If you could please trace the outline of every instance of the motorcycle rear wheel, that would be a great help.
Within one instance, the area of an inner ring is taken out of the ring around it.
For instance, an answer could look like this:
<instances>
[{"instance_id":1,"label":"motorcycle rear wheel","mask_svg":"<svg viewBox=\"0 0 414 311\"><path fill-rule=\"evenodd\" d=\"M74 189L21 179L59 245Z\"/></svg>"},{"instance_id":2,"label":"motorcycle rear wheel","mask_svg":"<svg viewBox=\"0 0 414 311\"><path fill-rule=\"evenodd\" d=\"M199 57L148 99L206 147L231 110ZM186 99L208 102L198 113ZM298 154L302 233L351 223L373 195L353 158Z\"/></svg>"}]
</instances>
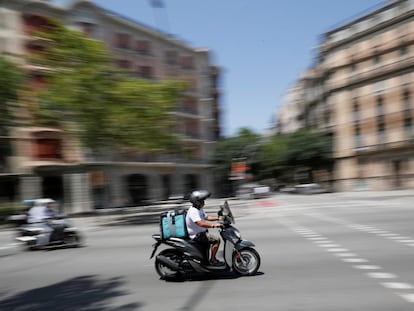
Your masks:
<instances>
[{"instance_id":1,"label":"motorcycle rear wheel","mask_svg":"<svg viewBox=\"0 0 414 311\"><path fill-rule=\"evenodd\" d=\"M232 262L233 270L238 274L244 276L250 276L256 274L260 266L261 261L260 256L256 250L252 248L247 247L233 253L233 264Z\"/></svg>"},{"instance_id":2,"label":"motorcycle rear wheel","mask_svg":"<svg viewBox=\"0 0 414 311\"><path fill-rule=\"evenodd\" d=\"M67 245L71 245L73 247L77 247L81 246L81 238L79 234L68 234L63 237L63 243Z\"/></svg>"},{"instance_id":3,"label":"motorcycle rear wheel","mask_svg":"<svg viewBox=\"0 0 414 311\"><path fill-rule=\"evenodd\" d=\"M156 258L155 263L155 269L158 274L162 280L173 280L177 279L182 275L177 271L175 271L169 268L162 263L158 260ZM178 264L180 264L182 260L182 256L180 252L174 249L165 249L159 253L159 255L164 256Z\"/></svg>"}]
</instances>

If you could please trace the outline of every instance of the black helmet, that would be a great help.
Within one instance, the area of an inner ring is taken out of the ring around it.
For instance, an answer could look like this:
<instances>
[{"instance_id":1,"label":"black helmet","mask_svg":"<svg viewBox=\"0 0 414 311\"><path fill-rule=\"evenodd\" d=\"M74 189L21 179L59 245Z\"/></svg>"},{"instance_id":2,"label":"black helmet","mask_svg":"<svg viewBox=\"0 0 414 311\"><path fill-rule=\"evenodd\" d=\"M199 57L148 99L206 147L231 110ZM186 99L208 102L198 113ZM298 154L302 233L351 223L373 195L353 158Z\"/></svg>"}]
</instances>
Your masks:
<instances>
[{"instance_id":1,"label":"black helmet","mask_svg":"<svg viewBox=\"0 0 414 311\"><path fill-rule=\"evenodd\" d=\"M208 190L196 190L191 193L189 199L191 203L192 203L194 207L199 208L200 206L200 201L203 201L208 198L211 194Z\"/></svg>"}]
</instances>

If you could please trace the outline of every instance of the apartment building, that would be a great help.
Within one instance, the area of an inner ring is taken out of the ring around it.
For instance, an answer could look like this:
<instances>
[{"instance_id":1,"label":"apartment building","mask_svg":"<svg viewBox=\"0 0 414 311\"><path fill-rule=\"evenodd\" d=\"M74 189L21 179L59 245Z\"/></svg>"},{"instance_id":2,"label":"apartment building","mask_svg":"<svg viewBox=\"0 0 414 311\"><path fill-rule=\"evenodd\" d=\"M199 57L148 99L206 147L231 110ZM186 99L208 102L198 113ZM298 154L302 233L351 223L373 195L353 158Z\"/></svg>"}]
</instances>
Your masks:
<instances>
[{"instance_id":1,"label":"apartment building","mask_svg":"<svg viewBox=\"0 0 414 311\"><path fill-rule=\"evenodd\" d=\"M281 104L276 113L276 124L272 132L277 135L295 132L297 130L304 127L304 125L301 121L301 116L304 110L304 89L303 80L301 79L294 83L286 92L282 100Z\"/></svg>"},{"instance_id":2,"label":"apartment building","mask_svg":"<svg viewBox=\"0 0 414 311\"><path fill-rule=\"evenodd\" d=\"M333 137L335 165L331 176L333 188L337 191L368 190L414 189L414 134L413 129L414 105L413 101L414 87L414 0L397 0L383 3L369 13L342 25L324 34L318 53L318 59L312 70L312 75L308 75L304 84L304 94L303 126L318 128Z\"/></svg>"},{"instance_id":3,"label":"apartment building","mask_svg":"<svg viewBox=\"0 0 414 311\"><path fill-rule=\"evenodd\" d=\"M183 194L195 188L208 188L214 192L209 160L214 150L215 142L220 135L219 110L220 91L219 86L220 70L212 64L209 49L196 49L170 36L95 5L93 1L81 0L68 1L65 5L55 4L62 2L28 0L0 1L0 52L19 63L32 76L31 83L34 87L44 87L41 68L36 67L27 62L27 55L41 48L42 43L33 35L33 31L41 28L49 17L55 18L69 27L83 32L92 39L104 42L114 59L114 66L127 70L139 77L156 81L168 78L184 79L190 82L190 87L186 90L184 98L175 112L182 146L188 152L182 156L155 156L145 153L135 153L131 155L103 155L99 158L88 158L84 150L76 142L68 140L65 134L55 129L23 126L12 129L10 137L15 151L9 158L8 171L4 171L3 175L18 176L15 187L22 198L49 196L59 199L72 211L101 207L140 204L148 201L165 199L174 194Z\"/></svg>"}]
</instances>

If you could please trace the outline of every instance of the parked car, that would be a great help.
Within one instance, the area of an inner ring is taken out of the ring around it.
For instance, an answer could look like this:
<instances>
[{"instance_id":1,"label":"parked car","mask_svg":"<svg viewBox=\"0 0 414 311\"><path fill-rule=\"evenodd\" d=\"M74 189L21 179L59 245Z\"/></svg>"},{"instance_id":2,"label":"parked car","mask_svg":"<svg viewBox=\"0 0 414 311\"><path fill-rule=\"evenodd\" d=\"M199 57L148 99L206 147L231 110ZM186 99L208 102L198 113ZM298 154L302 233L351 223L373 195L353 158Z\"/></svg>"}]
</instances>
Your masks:
<instances>
[{"instance_id":1,"label":"parked car","mask_svg":"<svg viewBox=\"0 0 414 311\"><path fill-rule=\"evenodd\" d=\"M292 186L286 186L281 188L280 187L279 192L284 193L296 193L296 188Z\"/></svg>"},{"instance_id":2,"label":"parked car","mask_svg":"<svg viewBox=\"0 0 414 311\"><path fill-rule=\"evenodd\" d=\"M264 185L253 183L248 183L239 187L237 191L237 197L240 199L256 199L266 197L270 195L270 187Z\"/></svg>"},{"instance_id":3,"label":"parked car","mask_svg":"<svg viewBox=\"0 0 414 311\"><path fill-rule=\"evenodd\" d=\"M327 191L318 184L316 183L312 183L310 184L304 184L296 185L295 188L295 193L302 194L313 194L326 193Z\"/></svg>"}]
</instances>

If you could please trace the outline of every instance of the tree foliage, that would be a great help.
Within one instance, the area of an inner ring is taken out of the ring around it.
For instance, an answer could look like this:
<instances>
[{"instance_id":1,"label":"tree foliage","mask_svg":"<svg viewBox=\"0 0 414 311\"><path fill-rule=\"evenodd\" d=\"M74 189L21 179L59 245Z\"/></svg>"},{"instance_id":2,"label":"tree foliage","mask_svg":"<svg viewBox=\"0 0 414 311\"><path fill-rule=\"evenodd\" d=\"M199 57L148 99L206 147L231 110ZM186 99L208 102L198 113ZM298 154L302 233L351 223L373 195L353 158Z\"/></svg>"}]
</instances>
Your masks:
<instances>
[{"instance_id":1,"label":"tree foliage","mask_svg":"<svg viewBox=\"0 0 414 311\"><path fill-rule=\"evenodd\" d=\"M260 136L247 128L242 128L235 136L221 139L216 145L215 153L213 159L215 166L215 171L216 183L220 184L220 190L222 195L227 195L233 193L235 190L229 179L232 167L233 161L244 161L251 167L255 167L255 153L260 140Z\"/></svg>"},{"instance_id":2,"label":"tree foliage","mask_svg":"<svg viewBox=\"0 0 414 311\"><path fill-rule=\"evenodd\" d=\"M10 125L10 120L12 119L9 114L10 112L10 105L11 105L18 100L18 95L19 91L23 88L23 83L25 79L25 76L22 70L21 70L13 63L4 57L0 56L0 131L4 131L6 127Z\"/></svg>"},{"instance_id":3,"label":"tree foliage","mask_svg":"<svg viewBox=\"0 0 414 311\"><path fill-rule=\"evenodd\" d=\"M219 141L216 146L216 150L214 156L214 162L219 170L225 171L229 171L231 168L233 160L238 159L244 159L247 161L252 161L252 158L260 140L260 136L247 128L241 128L236 136L225 138Z\"/></svg>"},{"instance_id":4,"label":"tree foliage","mask_svg":"<svg viewBox=\"0 0 414 311\"><path fill-rule=\"evenodd\" d=\"M306 129L302 129L293 133L274 137L261 145L260 156L261 169L260 170L262 177L271 178L275 178L289 181L293 181L295 172L302 171L309 171L321 169L329 169L332 164L332 142L330 138L323 134L316 131Z\"/></svg>"},{"instance_id":5,"label":"tree foliage","mask_svg":"<svg viewBox=\"0 0 414 311\"><path fill-rule=\"evenodd\" d=\"M329 170L332 163L332 143L330 138L320 132L305 129L289 134L276 136L266 139L261 139L260 136L253 133L247 129L243 129L236 136L224 139L217 144L214 160L218 170L222 177L223 182L227 179L228 175L231 170L232 159L239 158L243 158L250 167L249 173L253 175L253 180L273 179L282 182L294 182L295 173L300 172L307 172L315 170L324 169Z\"/></svg>"},{"instance_id":6,"label":"tree foliage","mask_svg":"<svg viewBox=\"0 0 414 311\"><path fill-rule=\"evenodd\" d=\"M47 87L40 95L39 123L63 126L69 120L77 123L77 133L82 142L89 148L97 150L102 147L118 145L132 149L138 148L143 151L163 151L176 141L172 129L174 125L174 118L171 112L174 108L184 87L183 83L176 81L151 82L133 77L129 74L116 69L112 65L113 61L105 47L101 42L87 38L78 32L67 28L55 21L50 21L50 26L48 30L37 35L48 42L46 50L32 60L51 69L47 73Z\"/></svg>"}]
</instances>

